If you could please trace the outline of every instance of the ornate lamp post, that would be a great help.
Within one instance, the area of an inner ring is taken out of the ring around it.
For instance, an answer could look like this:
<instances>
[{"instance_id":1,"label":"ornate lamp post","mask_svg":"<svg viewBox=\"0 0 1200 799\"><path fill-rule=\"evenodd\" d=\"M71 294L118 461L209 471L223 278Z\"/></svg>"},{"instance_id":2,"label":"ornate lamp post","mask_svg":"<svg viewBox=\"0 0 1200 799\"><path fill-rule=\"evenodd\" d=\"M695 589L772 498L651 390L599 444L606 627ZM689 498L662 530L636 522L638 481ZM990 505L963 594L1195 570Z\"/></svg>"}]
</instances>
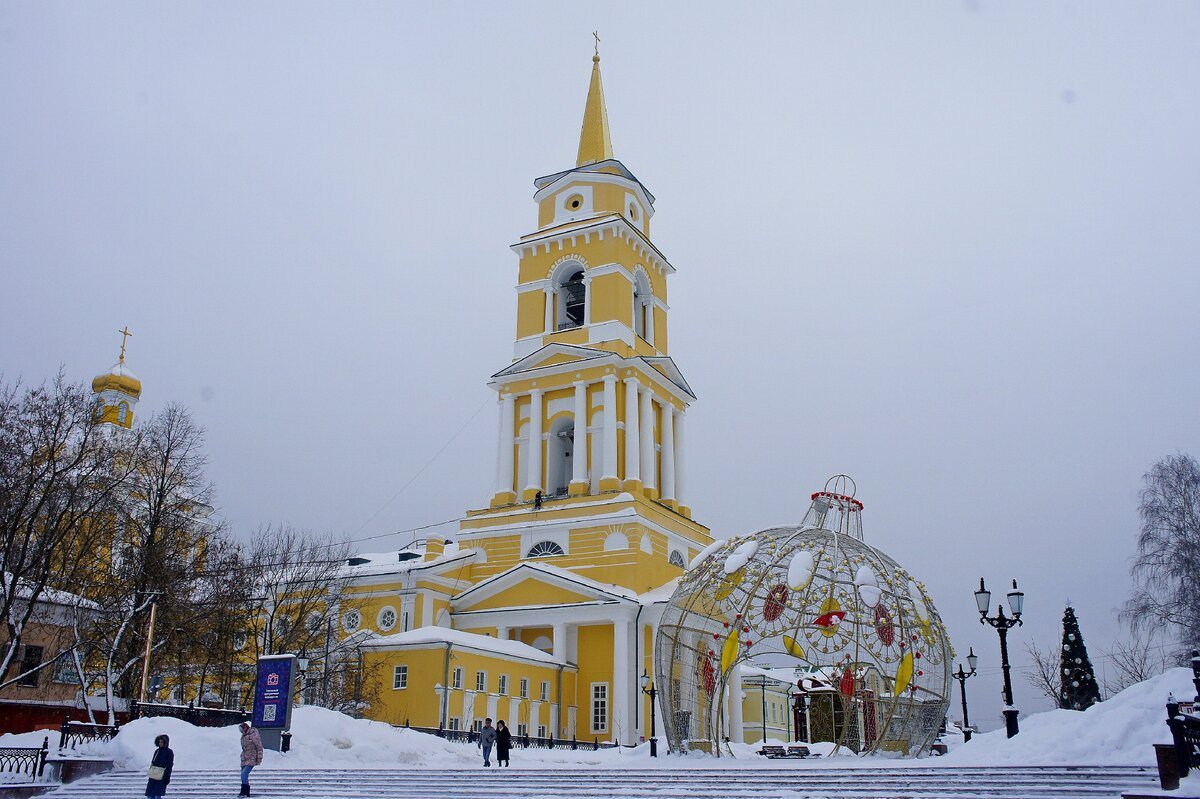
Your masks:
<instances>
[{"instance_id":1,"label":"ornate lamp post","mask_svg":"<svg viewBox=\"0 0 1200 799\"><path fill-rule=\"evenodd\" d=\"M970 742L972 733L969 728L968 711L965 683L968 678L975 676L978 658L973 652L973 648L969 648L967 660L970 671L965 673L960 663L956 672L952 672L951 677L959 681L960 687L963 717L963 728L964 742Z\"/></svg>"},{"instance_id":2,"label":"ornate lamp post","mask_svg":"<svg viewBox=\"0 0 1200 799\"><path fill-rule=\"evenodd\" d=\"M1023 600L1025 595L1018 590L1016 580L1012 581L1012 590L1006 595L1012 616L1005 616L1003 605L998 605L996 617L988 617L991 593L986 588L982 577L979 590L975 591L975 596L982 623L990 624L999 632L1004 688L1003 694L1005 705L1003 712L1007 734L1009 739L1019 733L1018 712L1014 705L1007 646L1007 632L1010 628L1022 625Z\"/></svg>"},{"instance_id":3,"label":"ornate lamp post","mask_svg":"<svg viewBox=\"0 0 1200 799\"><path fill-rule=\"evenodd\" d=\"M649 675L644 671L640 678L641 691L650 697L650 753L651 757L657 757L657 739L655 735L655 707L657 694L658 692L655 686L651 684Z\"/></svg>"}]
</instances>

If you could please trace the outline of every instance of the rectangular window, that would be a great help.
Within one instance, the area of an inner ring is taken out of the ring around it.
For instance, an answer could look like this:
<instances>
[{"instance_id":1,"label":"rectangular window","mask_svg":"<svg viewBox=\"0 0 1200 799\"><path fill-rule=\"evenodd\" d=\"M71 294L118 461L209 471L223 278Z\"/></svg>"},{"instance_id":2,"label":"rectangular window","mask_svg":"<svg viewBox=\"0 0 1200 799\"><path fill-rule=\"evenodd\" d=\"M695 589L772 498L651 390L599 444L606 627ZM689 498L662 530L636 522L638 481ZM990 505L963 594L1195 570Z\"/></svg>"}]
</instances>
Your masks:
<instances>
[{"instance_id":1,"label":"rectangular window","mask_svg":"<svg viewBox=\"0 0 1200 799\"><path fill-rule=\"evenodd\" d=\"M523 737L528 735L528 725L524 723L518 723L517 728L517 737Z\"/></svg>"},{"instance_id":2,"label":"rectangular window","mask_svg":"<svg viewBox=\"0 0 1200 799\"><path fill-rule=\"evenodd\" d=\"M537 729L537 737L543 739L547 737L546 733L547 729L545 725L539 725Z\"/></svg>"},{"instance_id":3,"label":"rectangular window","mask_svg":"<svg viewBox=\"0 0 1200 799\"><path fill-rule=\"evenodd\" d=\"M528 698L529 694L529 682L528 678L521 678L519 682L519 698Z\"/></svg>"},{"instance_id":4,"label":"rectangular window","mask_svg":"<svg viewBox=\"0 0 1200 799\"><path fill-rule=\"evenodd\" d=\"M592 688L592 733L607 732L608 710L608 685L604 683L593 683Z\"/></svg>"},{"instance_id":5,"label":"rectangular window","mask_svg":"<svg viewBox=\"0 0 1200 799\"><path fill-rule=\"evenodd\" d=\"M408 612L404 612L403 616L402 631L409 631L409 616Z\"/></svg>"},{"instance_id":6,"label":"rectangular window","mask_svg":"<svg viewBox=\"0 0 1200 799\"><path fill-rule=\"evenodd\" d=\"M481 731L483 727L483 719L475 719L472 723L472 730L477 733Z\"/></svg>"},{"instance_id":7,"label":"rectangular window","mask_svg":"<svg viewBox=\"0 0 1200 799\"><path fill-rule=\"evenodd\" d=\"M486 691L486 672L478 671L476 674L476 686L475 691L482 692Z\"/></svg>"},{"instance_id":8,"label":"rectangular window","mask_svg":"<svg viewBox=\"0 0 1200 799\"><path fill-rule=\"evenodd\" d=\"M776 721L776 706L773 702L770 705L770 713L771 721L774 722Z\"/></svg>"},{"instance_id":9,"label":"rectangular window","mask_svg":"<svg viewBox=\"0 0 1200 799\"><path fill-rule=\"evenodd\" d=\"M452 676L452 689L461 690L463 681L463 670L460 666L453 669Z\"/></svg>"},{"instance_id":10,"label":"rectangular window","mask_svg":"<svg viewBox=\"0 0 1200 799\"><path fill-rule=\"evenodd\" d=\"M408 665L395 665L394 670L393 690L405 689L407 687Z\"/></svg>"},{"instance_id":11,"label":"rectangular window","mask_svg":"<svg viewBox=\"0 0 1200 799\"><path fill-rule=\"evenodd\" d=\"M549 701L549 681L542 681L541 684L540 701L544 702Z\"/></svg>"},{"instance_id":12,"label":"rectangular window","mask_svg":"<svg viewBox=\"0 0 1200 799\"><path fill-rule=\"evenodd\" d=\"M500 695L508 695L508 675L499 675L498 680L498 686L497 693Z\"/></svg>"},{"instance_id":13,"label":"rectangular window","mask_svg":"<svg viewBox=\"0 0 1200 799\"><path fill-rule=\"evenodd\" d=\"M26 645L23 648L23 654L20 664L18 674L24 674L16 684L27 687L37 687L39 683L40 672L27 673L41 665L43 658L44 648L40 646Z\"/></svg>"},{"instance_id":14,"label":"rectangular window","mask_svg":"<svg viewBox=\"0 0 1200 799\"><path fill-rule=\"evenodd\" d=\"M449 729L452 730L457 731L461 729L461 721L459 717L449 717Z\"/></svg>"}]
</instances>

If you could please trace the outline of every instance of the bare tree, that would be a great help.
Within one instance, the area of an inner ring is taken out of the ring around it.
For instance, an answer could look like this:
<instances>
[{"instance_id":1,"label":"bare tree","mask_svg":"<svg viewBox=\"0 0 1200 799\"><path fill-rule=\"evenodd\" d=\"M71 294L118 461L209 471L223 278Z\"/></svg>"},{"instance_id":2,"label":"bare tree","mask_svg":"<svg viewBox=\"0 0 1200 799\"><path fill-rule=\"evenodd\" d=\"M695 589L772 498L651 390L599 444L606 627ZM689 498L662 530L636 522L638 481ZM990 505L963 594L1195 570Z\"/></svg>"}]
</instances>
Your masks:
<instances>
[{"instance_id":1,"label":"bare tree","mask_svg":"<svg viewBox=\"0 0 1200 799\"><path fill-rule=\"evenodd\" d=\"M92 569L83 592L96 606L78 633L91 645L91 655L84 663L83 683L99 681L103 688L110 724L115 716L117 696L137 696L135 680L144 654L152 609L155 617L150 653L159 654L179 631L193 626L198 607L203 607L203 585L200 576L207 548L214 545L224 532L211 518L212 487L205 478L204 433L182 406L172 404L147 422L132 458L131 478L116 507L117 534L107 561Z\"/></svg>"},{"instance_id":2,"label":"bare tree","mask_svg":"<svg viewBox=\"0 0 1200 799\"><path fill-rule=\"evenodd\" d=\"M1031 670L1026 673L1027 682L1039 691L1047 696L1058 706L1060 701L1062 688L1062 679L1060 667L1060 658L1058 652L1054 650L1042 650L1033 642L1029 642L1024 646L1031 662Z\"/></svg>"},{"instance_id":3,"label":"bare tree","mask_svg":"<svg viewBox=\"0 0 1200 799\"><path fill-rule=\"evenodd\" d=\"M50 589L74 589L97 544L110 536L113 503L127 483L133 468L128 452L137 450L137 434L108 434L96 420L94 403L82 385L67 383L61 371L51 383L22 391L19 384L0 385L0 612L6 637L0 652L0 674L7 673L40 598Z\"/></svg>"},{"instance_id":4,"label":"bare tree","mask_svg":"<svg viewBox=\"0 0 1200 799\"><path fill-rule=\"evenodd\" d=\"M1127 639L1115 641L1112 647L1106 653L1115 674L1111 677L1106 677L1104 684L1106 694L1111 695L1132 685L1159 675L1177 663L1171 652L1173 645L1150 631L1135 629Z\"/></svg>"},{"instance_id":5,"label":"bare tree","mask_svg":"<svg viewBox=\"0 0 1200 799\"><path fill-rule=\"evenodd\" d=\"M1143 631L1168 626L1179 630L1181 644L1187 646L1200 641L1200 592L1195 589L1200 583L1200 465L1189 455L1177 454L1158 461L1145 476L1138 509L1141 520L1137 555L1131 568L1135 588L1121 613L1134 629Z\"/></svg>"}]
</instances>

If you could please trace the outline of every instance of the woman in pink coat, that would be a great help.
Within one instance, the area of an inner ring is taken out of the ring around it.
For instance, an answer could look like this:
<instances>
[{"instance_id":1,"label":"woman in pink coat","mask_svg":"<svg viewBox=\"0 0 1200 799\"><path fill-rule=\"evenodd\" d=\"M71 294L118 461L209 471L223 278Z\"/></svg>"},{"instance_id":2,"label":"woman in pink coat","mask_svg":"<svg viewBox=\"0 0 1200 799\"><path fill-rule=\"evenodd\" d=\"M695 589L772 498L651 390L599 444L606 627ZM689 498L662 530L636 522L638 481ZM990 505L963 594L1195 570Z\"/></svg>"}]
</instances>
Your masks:
<instances>
[{"instance_id":1,"label":"woman in pink coat","mask_svg":"<svg viewBox=\"0 0 1200 799\"><path fill-rule=\"evenodd\" d=\"M250 796L249 776L252 769L262 763L264 750L259 733L248 722L244 722L240 725L241 733L241 791L239 795L245 797Z\"/></svg>"}]
</instances>

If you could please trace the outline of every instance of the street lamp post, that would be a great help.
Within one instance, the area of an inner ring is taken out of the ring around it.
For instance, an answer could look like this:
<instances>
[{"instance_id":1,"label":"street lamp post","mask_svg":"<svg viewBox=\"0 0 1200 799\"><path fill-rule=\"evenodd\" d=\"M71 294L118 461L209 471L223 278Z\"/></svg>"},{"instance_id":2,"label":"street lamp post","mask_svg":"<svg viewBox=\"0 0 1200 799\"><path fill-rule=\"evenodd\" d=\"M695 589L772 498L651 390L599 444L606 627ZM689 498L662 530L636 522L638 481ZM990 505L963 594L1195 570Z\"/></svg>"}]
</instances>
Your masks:
<instances>
[{"instance_id":1,"label":"street lamp post","mask_svg":"<svg viewBox=\"0 0 1200 799\"><path fill-rule=\"evenodd\" d=\"M655 686L651 684L649 674L644 670L640 678L641 691L650 697L650 753L651 757L657 757L657 739L655 733L655 707L657 694L658 692Z\"/></svg>"},{"instance_id":2,"label":"street lamp post","mask_svg":"<svg viewBox=\"0 0 1200 799\"><path fill-rule=\"evenodd\" d=\"M310 664L310 660L306 654L306 650L303 650L298 659L298 667L300 679L300 683L299 700L298 705L303 705L305 699L304 695L306 686L306 673Z\"/></svg>"},{"instance_id":3,"label":"street lamp post","mask_svg":"<svg viewBox=\"0 0 1200 799\"><path fill-rule=\"evenodd\" d=\"M962 665L958 665L957 672L952 673L951 677L959 681L962 705L964 742L969 742L973 734L969 728L968 710L965 685L967 679L976 675L976 670L978 658L973 652L973 646L966 657L970 671L964 672Z\"/></svg>"},{"instance_id":4,"label":"street lamp post","mask_svg":"<svg viewBox=\"0 0 1200 799\"><path fill-rule=\"evenodd\" d=\"M1004 685L1004 695L1005 708L1003 712L1007 734L1010 739L1019 733L1018 720L1018 711L1014 705L1007 645L1007 632L1010 628L1022 625L1023 602L1024 594L1018 590L1016 579L1012 581L1013 589L1006 595L1012 616L1006 616L1003 605L998 605L996 616L988 617L991 593L986 588L982 577L980 587L975 593L981 623L987 623L994 627L999 634Z\"/></svg>"}]
</instances>

